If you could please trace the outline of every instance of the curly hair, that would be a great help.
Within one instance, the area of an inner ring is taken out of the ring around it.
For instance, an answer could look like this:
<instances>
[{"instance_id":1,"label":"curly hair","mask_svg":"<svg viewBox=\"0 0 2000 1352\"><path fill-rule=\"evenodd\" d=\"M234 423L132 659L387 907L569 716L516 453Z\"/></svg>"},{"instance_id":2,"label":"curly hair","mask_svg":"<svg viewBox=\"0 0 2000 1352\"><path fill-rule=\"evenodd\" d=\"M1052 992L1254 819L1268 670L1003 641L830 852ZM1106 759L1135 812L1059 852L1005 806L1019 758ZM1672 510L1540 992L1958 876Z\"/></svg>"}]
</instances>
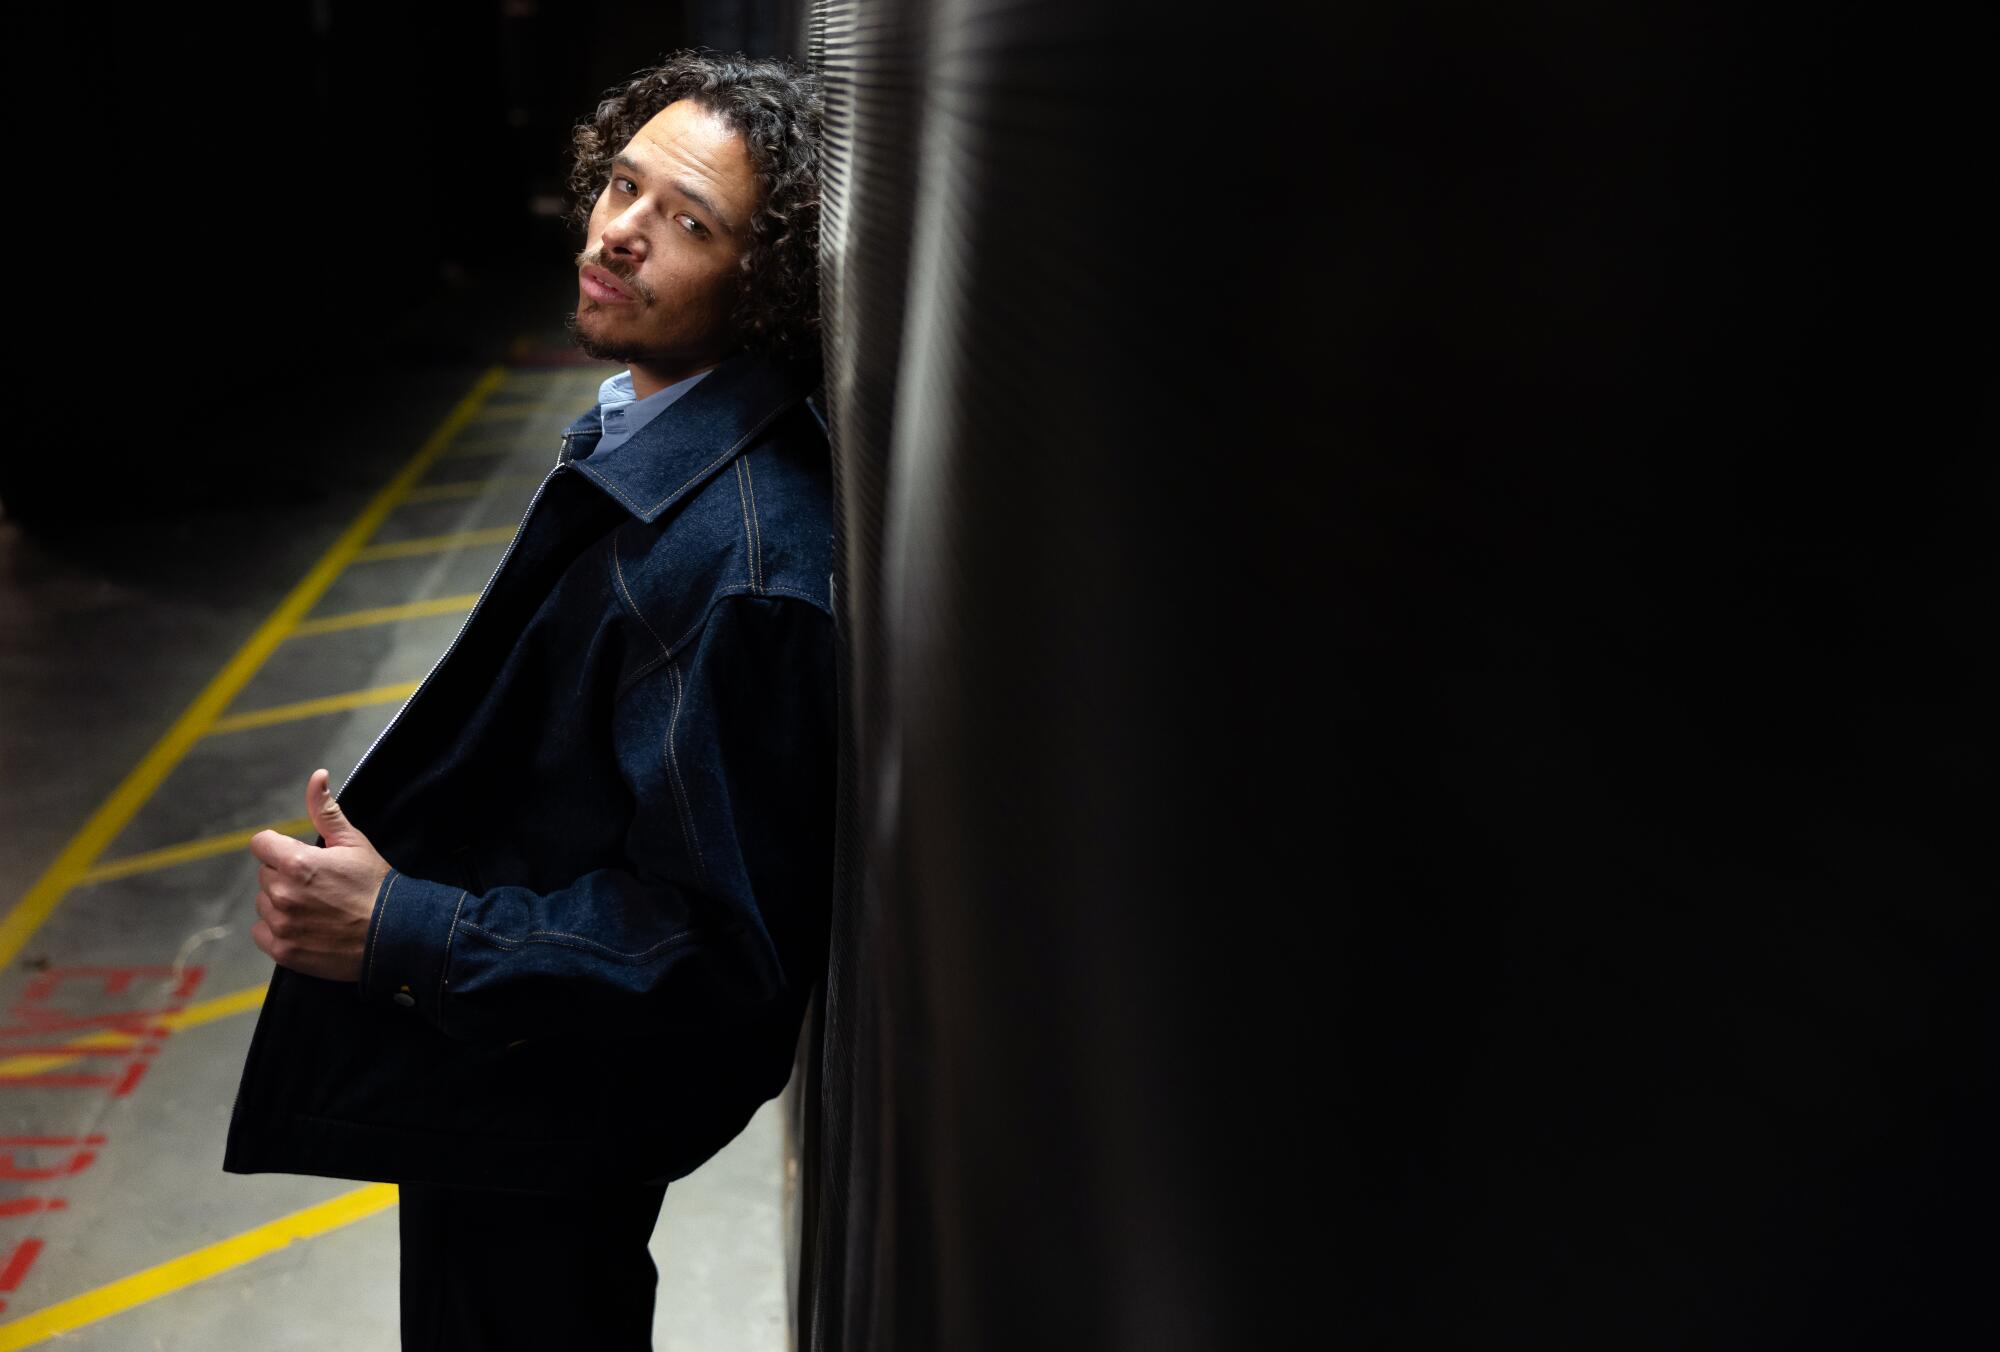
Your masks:
<instances>
[{"instance_id":1,"label":"curly hair","mask_svg":"<svg viewBox=\"0 0 2000 1352\"><path fill-rule=\"evenodd\" d=\"M818 74L785 59L724 55L701 49L676 53L607 92L590 119L574 127L569 187L577 198L569 220L587 233L591 212L608 181L612 160L654 115L677 100L690 99L743 135L762 198L749 220L751 246L742 260L740 286L732 321L744 345L795 358L817 355L819 320L818 260L823 92Z\"/></svg>"}]
</instances>

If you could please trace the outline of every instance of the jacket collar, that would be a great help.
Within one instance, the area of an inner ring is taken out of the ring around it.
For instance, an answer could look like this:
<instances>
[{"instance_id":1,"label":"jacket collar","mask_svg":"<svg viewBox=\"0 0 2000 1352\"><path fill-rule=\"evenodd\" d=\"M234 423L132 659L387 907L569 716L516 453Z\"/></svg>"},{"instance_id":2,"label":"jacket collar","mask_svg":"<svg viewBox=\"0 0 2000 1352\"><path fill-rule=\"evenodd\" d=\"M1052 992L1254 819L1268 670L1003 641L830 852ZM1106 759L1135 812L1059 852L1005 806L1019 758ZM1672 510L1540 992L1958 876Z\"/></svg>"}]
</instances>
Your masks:
<instances>
[{"instance_id":1,"label":"jacket collar","mask_svg":"<svg viewBox=\"0 0 2000 1352\"><path fill-rule=\"evenodd\" d=\"M763 352L745 351L731 356L598 465L587 455L603 432L596 406L565 428L561 460L610 494L640 520L650 522L721 469L784 412L809 394L819 379L818 362L786 363Z\"/></svg>"}]
</instances>

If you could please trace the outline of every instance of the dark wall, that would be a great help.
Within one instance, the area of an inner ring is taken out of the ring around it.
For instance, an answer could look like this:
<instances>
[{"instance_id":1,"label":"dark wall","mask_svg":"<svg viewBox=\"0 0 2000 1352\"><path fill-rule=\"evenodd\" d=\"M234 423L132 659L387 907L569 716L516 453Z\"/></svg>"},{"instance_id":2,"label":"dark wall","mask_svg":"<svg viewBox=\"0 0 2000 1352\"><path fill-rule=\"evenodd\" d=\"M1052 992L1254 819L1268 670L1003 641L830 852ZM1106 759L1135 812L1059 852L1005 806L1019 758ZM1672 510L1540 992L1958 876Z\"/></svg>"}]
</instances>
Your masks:
<instances>
[{"instance_id":1,"label":"dark wall","mask_svg":"<svg viewBox=\"0 0 2000 1352\"><path fill-rule=\"evenodd\" d=\"M814 1349L1983 1346L1995 1019L1981 921L1995 901L1990 863L1994 405L1976 93L1993 26L1970 10L1396 5L1190 7L823 0L813 50L830 83L829 374L842 502L852 777L829 991L805 1335Z\"/></svg>"},{"instance_id":2,"label":"dark wall","mask_svg":"<svg viewBox=\"0 0 2000 1352\"><path fill-rule=\"evenodd\" d=\"M146 447L109 434L117 416L89 416L41 453L19 448L0 458L0 496L13 514L47 521L80 512L153 511L163 502L228 493L254 481L274 460L263 430L287 411L348 402L375 374L433 362L490 363L527 324L559 324L577 242L562 221L569 127L589 114L607 87L680 45L786 51L788 29L761 5L658 5L626 0L437 0L419 5L296 0L189 12L141 9L113 20L72 13L40 44L21 91L24 199L47 193L56 258L18 264L35 323L22 337L31 352L19 386L58 407L84 381L92 407L149 410ZM78 499L68 460L87 455L129 492ZM199 449L198 464L161 453L161 443Z\"/></svg>"}]
</instances>

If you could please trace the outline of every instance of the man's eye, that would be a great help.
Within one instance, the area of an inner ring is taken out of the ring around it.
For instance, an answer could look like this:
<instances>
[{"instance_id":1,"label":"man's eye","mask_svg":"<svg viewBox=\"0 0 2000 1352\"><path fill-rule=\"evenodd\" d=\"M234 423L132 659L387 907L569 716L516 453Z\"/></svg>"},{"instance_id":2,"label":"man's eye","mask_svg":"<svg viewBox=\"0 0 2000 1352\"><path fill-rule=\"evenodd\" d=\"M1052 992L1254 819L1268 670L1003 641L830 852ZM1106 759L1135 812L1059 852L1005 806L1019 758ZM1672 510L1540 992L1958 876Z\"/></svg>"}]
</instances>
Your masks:
<instances>
[{"instance_id":1,"label":"man's eye","mask_svg":"<svg viewBox=\"0 0 2000 1352\"><path fill-rule=\"evenodd\" d=\"M698 236L709 234L706 228L703 224L691 217L684 215L676 218L685 223L684 227L688 233Z\"/></svg>"},{"instance_id":2,"label":"man's eye","mask_svg":"<svg viewBox=\"0 0 2000 1352\"><path fill-rule=\"evenodd\" d=\"M625 184L633 182L626 178L615 175L612 181L614 187ZM636 186L633 190L636 191Z\"/></svg>"}]
</instances>

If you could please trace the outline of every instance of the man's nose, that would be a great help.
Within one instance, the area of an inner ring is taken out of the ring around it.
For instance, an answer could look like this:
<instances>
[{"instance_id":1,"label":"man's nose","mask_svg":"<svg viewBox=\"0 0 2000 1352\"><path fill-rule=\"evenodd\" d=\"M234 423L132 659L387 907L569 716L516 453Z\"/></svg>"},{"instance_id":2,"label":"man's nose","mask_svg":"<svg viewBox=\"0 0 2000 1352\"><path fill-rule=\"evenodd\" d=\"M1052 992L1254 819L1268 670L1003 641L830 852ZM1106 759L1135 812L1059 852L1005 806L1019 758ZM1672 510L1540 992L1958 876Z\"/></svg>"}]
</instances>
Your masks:
<instances>
[{"instance_id":1,"label":"man's nose","mask_svg":"<svg viewBox=\"0 0 2000 1352\"><path fill-rule=\"evenodd\" d=\"M636 261L643 257L645 245L643 233L639 228L638 213L640 204L634 203L607 221L600 239L601 251L607 255L617 255Z\"/></svg>"}]
</instances>

